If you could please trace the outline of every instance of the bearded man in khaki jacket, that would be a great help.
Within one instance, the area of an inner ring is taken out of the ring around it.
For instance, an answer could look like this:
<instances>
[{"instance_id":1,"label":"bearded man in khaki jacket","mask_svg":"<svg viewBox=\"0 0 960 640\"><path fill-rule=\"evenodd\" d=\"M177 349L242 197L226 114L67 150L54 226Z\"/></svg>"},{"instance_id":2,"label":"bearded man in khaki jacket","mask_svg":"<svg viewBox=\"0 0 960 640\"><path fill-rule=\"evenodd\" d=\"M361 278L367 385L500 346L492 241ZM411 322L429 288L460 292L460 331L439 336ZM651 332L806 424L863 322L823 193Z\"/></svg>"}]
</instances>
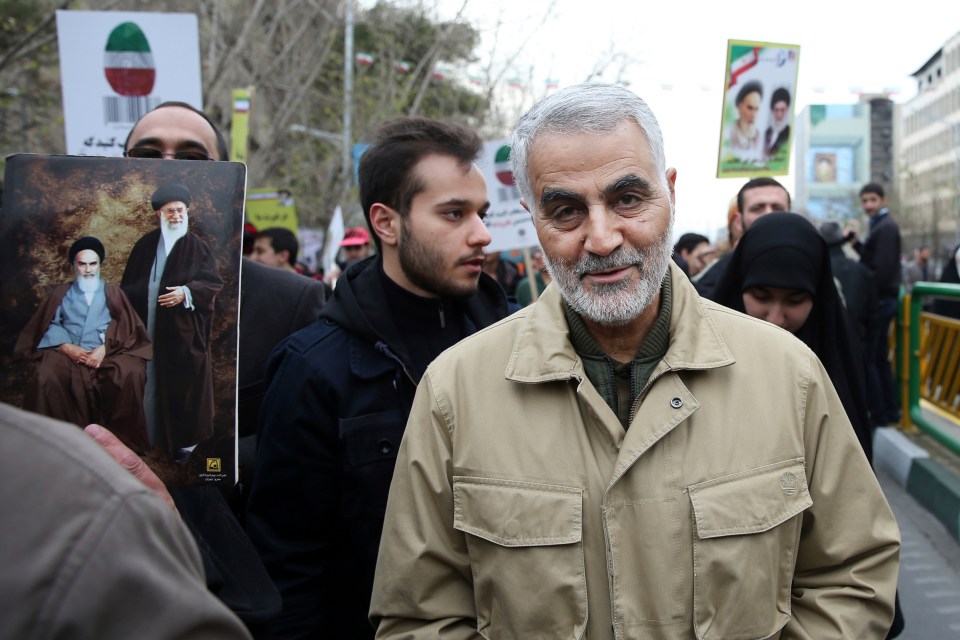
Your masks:
<instances>
[{"instance_id":1,"label":"bearded man in khaki jacket","mask_svg":"<svg viewBox=\"0 0 960 640\"><path fill-rule=\"evenodd\" d=\"M660 126L645 103L623 87L591 85L566 88L545 99L519 121L512 143L513 171L526 208L531 213L553 282L538 302L451 348L433 362L422 379L401 446L389 498L371 610L380 638L577 638L743 640L766 638L884 638L890 625L898 573L899 531L827 374L814 354L788 332L702 299L670 259L676 171L666 167Z\"/></svg>"}]
</instances>

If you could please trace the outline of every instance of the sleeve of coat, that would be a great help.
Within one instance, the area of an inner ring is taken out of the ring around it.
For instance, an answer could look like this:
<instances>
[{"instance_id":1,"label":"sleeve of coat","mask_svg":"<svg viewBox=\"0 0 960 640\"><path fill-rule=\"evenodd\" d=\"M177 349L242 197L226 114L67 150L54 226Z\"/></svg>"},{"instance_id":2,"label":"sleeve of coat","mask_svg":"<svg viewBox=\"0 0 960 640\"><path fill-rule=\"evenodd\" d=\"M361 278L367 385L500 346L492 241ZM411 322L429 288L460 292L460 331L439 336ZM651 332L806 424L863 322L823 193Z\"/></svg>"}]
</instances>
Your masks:
<instances>
[{"instance_id":1,"label":"sleeve of coat","mask_svg":"<svg viewBox=\"0 0 960 640\"><path fill-rule=\"evenodd\" d=\"M377 638L451 640L478 638L471 572L464 535L453 527L453 503L451 449L453 425L447 420L451 412L443 410L443 401L436 398L431 378L432 371L429 367L419 386L399 452L389 496L374 585L370 616L371 622L378 627Z\"/></svg>"},{"instance_id":2,"label":"sleeve of coat","mask_svg":"<svg viewBox=\"0 0 960 640\"><path fill-rule=\"evenodd\" d=\"M214 640L250 638L242 622L206 588L201 559L191 535L172 509L144 489L130 494L112 496L90 519L89 525L75 541L71 561L62 567L39 614L42 629L35 629L37 637L65 637L103 640L145 637L164 639L202 638Z\"/></svg>"},{"instance_id":3,"label":"sleeve of coat","mask_svg":"<svg viewBox=\"0 0 960 640\"><path fill-rule=\"evenodd\" d=\"M202 263L200 269L196 272L191 280L182 284L189 289L193 306L202 311L212 312L214 307L214 301L224 284L219 272L218 266L212 250L204 243L202 247ZM160 294L167 293L161 290Z\"/></svg>"},{"instance_id":4,"label":"sleeve of coat","mask_svg":"<svg viewBox=\"0 0 960 640\"><path fill-rule=\"evenodd\" d=\"M822 365L811 354L811 382L808 389L805 421L808 485L813 505L805 512L792 589L792 616L782 632L781 640L839 638L884 639L892 620L899 567L899 529L877 481L858 443L852 427Z\"/></svg>"},{"instance_id":5,"label":"sleeve of coat","mask_svg":"<svg viewBox=\"0 0 960 640\"><path fill-rule=\"evenodd\" d=\"M330 604L336 600L331 594L339 587L331 576L334 553L338 551L335 542L338 486L337 423L335 409L324 400L325 394L309 361L295 350L281 346L271 357L268 366L269 385L260 410L257 459L246 515L247 532L283 599L283 612L274 622L274 629L279 637L322 637L338 614Z\"/></svg>"}]
</instances>

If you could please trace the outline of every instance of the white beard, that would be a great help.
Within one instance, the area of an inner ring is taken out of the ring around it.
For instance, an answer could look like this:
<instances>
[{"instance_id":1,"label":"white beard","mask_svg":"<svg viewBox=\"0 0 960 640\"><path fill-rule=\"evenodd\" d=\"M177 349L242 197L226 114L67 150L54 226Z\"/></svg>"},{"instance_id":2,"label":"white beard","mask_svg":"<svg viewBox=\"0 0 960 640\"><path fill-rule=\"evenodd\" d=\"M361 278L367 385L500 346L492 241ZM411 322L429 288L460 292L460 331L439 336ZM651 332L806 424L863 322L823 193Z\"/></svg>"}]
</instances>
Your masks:
<instances>
[{"instance_id":1,"label":"white beard","mask_svg":"<svg viewBox=\"0 0 960 640\"><path fill-rule=\"evenodd\" d=\"M166 218L165 216L161 216L160 224L160 228L164 243L165 248L168 255L172 251L175 244L178 240L187 234L188 230L188 214L184 213L182 217L182 221L174 227Z\"/></svg>"},{"instance_id":2,"label":"white beard","mask_svg":"<svg viewBox=\"0 0 960 640\"><path fill-rule=\"evenodd\" d=\"M77 277L77 283L80 289L84 294L94 293L100 288L100 276L98 272L94 277L89 278L83 277Z\"/></svg>"},{"instance_id":3,"label":"white beard","mask_svg":"<svg viewBox=\"0 0 960 640\"><path fill-rule=\"evenodd\" d=\"M621 248L605 257L586 255L575 261L563 260L551 260L545 253L544 260L548 271L557 285L566 304L578 314L603 326L623 326L641 315L659 294L662 282L669 268L673 248L670 241L673 227L673 211L671 206L670 222L660 237L652 244L643 248ZM590 271L617 267L634 263L640 270L640 278L633 283L623 282L611 285L596 286L591 291L585 287L582 280L584 274Z\"/></svg>"}]
</instances>

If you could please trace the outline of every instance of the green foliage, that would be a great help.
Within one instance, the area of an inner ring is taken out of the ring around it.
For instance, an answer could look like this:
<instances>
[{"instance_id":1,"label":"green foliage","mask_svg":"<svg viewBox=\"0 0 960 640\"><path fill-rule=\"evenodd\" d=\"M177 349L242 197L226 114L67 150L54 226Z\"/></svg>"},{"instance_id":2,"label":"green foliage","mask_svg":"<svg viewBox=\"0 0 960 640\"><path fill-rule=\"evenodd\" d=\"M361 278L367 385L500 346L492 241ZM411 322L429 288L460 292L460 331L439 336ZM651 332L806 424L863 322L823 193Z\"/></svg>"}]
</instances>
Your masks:
<instances>
[{"instance_id":1,"label":"green foliage","mask_svg":"<svg viewBox=\"0 0 960 640\"><path fill-rule=\"evenodd\" d=\"M286 187L294 193L303 225L323 228L337 204L344 205L348 221L357 222L360 215L351 172L342 172L342 153L337 137L342 135L344 119L344 4L342 0L27 0L0 0L0 153L0 158L15 152L64 153L63 122L55 16L55 9L194 12L198 17L205 109L229 135L232 89L254 87L248 172L249 187ZM369 66L353 64L352 141L362 141L385 120L402 115L425 115L474 125L489 111L488 92L471 87L451 75L441 78L432 75L439 65L456 73L474 60L481 35L468 23L435 21L422 5L412 6L383 1L366 10L356 9L353 50L371 54L375 61ZM303 129L326 132L320 136L303 133ZM400 62L409 64L409 71L401 71Z\"/></svg>"}]
</instances>

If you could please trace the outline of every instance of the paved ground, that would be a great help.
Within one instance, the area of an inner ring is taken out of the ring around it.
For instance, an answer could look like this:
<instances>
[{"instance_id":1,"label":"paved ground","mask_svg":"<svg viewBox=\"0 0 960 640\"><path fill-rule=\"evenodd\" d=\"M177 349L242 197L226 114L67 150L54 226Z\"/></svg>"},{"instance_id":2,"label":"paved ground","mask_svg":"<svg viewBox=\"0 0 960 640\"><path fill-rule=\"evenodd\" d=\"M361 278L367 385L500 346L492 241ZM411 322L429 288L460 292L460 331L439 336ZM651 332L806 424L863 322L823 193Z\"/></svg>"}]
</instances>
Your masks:
<instances>
[{"instance_id":1,"label":"paved ground","mask_svg":"<svg viewBox=\"0 0 960 640\"><path fill-rule=\"evenodd\" d=\"M906 630L898 637L902 640L942 640L960 637L960 545L940 521L905 491L893 477L881 470L877 472L881 484L900 526L902 538L900 588L901 605L906 619Z\"/></svg>"}]
</instances>

